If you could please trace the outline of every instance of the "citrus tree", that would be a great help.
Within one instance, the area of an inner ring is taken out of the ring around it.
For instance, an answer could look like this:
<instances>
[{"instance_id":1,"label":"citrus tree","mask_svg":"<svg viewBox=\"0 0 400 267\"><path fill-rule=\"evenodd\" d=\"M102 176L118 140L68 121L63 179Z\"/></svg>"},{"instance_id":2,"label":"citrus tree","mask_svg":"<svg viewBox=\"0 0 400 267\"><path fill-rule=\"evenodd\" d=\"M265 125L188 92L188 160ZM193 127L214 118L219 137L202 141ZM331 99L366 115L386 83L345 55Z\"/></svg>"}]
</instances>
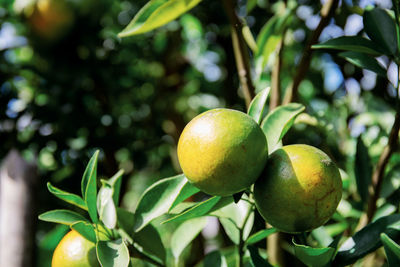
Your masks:
<instances>
[{"instance_id":1,"label":"citrus tree","mask_svg":"<svg viewBox=\"0 0 400 267\"><path fill-rule=\"evenodd\" d=\"M77 173L68 166L80 160L95 147L103 148L93 154L82 177L80 193L64 191L48 183L47 188L54 195L72 205L70 209L58 209L40 214L39 219L67 225L47 235L48 245L70 230L57 247L53 256L53 266L99 266L180 266L197 264L201 266L267 266L274 265L341 266L355 264L397 266L400 260L399 236L399 179L398 134L400 126L399 91L400 38L398 0L375 6L362 6L362 2L329 0L324 2L278 1L247 1L153 0L132 4L125 1L120 5L98 1L96 6L90 1L41 1L14 13L0 12L0 19L10 20L32 38L32 47L0 47L2 87L0 136L7 148L16 143L21 150L40 148L40 161L45 174L60 177L76 177ZM178 160L182 170L179 175L159 179L129 201L119 201L123 195L123 171L110 174L119 165L129 173L133 169L129 151L133 151L135 165L144 166L149 163ZM156 145L146 146L142 142L164 137L159 132L168 133L171 148L177 146L177 158ZM210 225L221 228L218 245L205 246L201 236ZM351 18L363 24L357 31L336 34L339 28L351 27ZM227 40L220 36L229 37L230 49L224 52L218 44ZM4 7L17 11L15 1L5 1ZM182 55L165 42L179 42ZM173 114L165 114L163 106L174 103ZM68 245L80 247L76 257L69 253ZM130 62L143 54L149 56L148 61ZM91 106L85 113L70 107L76 106ZM103 173L97 172L99 158L104 160ZM227 101L216 101L211 95L217 92ZM207 83L199 85L199 72L207 78ZM133 85L140 84L133 94L126 93ZM47 136L62 131L50 143ZM153 161L143 161L151 149ZM100 18L92 10L109 13ZM127 23L114 24L110 21L117 18ZM73 31L74 28L87 27L88 31ZM64 40L70 36L71 51ZM135 127L134 135L128 130L132 123ZM60 54L62 60L52 58L52 54ZM212 109L225 105L234 109ZM244 98L245 108L236 101ZM100 36L87 38L98 30ZM226 84L217 81L228 76ZM71 69L58 62L69 62ZM116 117L121 128L114 127ZM80 93L67 90L69 85ZM25 126L22 118L32 121ZM219 61L224 61L227 67L223 69ZM61 116L51 116L61 109ZM194 68L187 72L187 64ZM177 95L177 88L185 88ZM134 16L130 23L125 19Z\"/></svg>"}]
</instances>

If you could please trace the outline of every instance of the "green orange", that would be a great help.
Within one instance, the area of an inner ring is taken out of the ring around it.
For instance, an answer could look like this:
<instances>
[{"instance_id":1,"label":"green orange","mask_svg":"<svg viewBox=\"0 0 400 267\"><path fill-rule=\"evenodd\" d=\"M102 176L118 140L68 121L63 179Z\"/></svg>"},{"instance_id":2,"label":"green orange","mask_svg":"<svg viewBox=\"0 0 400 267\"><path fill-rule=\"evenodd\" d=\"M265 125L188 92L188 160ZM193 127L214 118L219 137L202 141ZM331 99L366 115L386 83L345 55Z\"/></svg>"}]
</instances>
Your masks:
<instances>
[{"instance_id":1,"label":"green orange","mask_svg":"<svg viewBox=\"0 0 400 267\"><path fill-rule=\"evenodd\" d=\"M267 156L267 144L265 136L258 124L249 116L242 112L234 110L221 108L215 109L202 113L189 122L181 134L178 144L178 158L182 169L188 180L204 192L212 195L227 196L241 191L247 188L255 182L264 167Z\"/></svg>"},{"instance_id":2,"label":"green orange","mask_svg":"<svg viewBox=\"0 0 400 267\"><path fill-rule=\"evenodd\" d=\"M282 231L292 233L309 231L322 225L328 221L335 211L341 198L342 192L342 183L339 171L334 162L322 151L314 147L307 145L287 145L273 152L267 161L265 170L254 186L254 194L256 206L260 213L269 224Z\"/></svg>"},{"instance_id":3,"label":"green orange","mask_svg":"<svg viewBox=\"0 0 400 267\"><path fill-rule=\"evenodd\" d=\"M95 244L86 239L77 232L73 230L64 236L56 248L53 254L52 263L52 267L94 267L100 266L97 260Z\"/></svg>"}]
</instances>

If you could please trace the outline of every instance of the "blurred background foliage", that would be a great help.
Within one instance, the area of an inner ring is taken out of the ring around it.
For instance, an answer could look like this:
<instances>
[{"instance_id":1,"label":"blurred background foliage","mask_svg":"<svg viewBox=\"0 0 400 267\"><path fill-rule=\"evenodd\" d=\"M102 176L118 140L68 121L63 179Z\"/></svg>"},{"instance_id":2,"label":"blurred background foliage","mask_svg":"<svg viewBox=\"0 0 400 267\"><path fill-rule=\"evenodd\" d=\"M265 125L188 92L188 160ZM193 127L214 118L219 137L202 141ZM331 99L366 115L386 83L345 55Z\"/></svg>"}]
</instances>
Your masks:
<instances>
[{"instance_id":1,"label":"blurred background foliage","mask_svg":"<svg viewBox=\"0 0 400 267\"><path fill-rule=\"evenodd\" d=\"M210 108L227 107L245 111L233 55L229 23L220 1L205 0L187 14L159 29L143 35L121 39L116 36L147 1L75 0L0 0L0 161L13 148L17 148L27 160L38 162L40 179L37 207L37 214L63 205L48 193L45 186L47 182L71 192L79 192L81 175L90 156L96 148L100 149L99 175L110 178L120 167L125 170L122 205L133 211L140 194L155 181L180 172L176 156L176 144L183 127L194 116ZM394 102L397 66L384 56L378 59L388 70L387 77L381 77L370 71L359 69L335 54L316 51L313 55L310 68L299 90L299 101L306 106L308 115L300 116L295 126L284 139L285 143L306 143L316 146L328 153L341 168L345 191L335 222L323 228L331 237L356 226L363 207L355 182L357 139L361 137L374 165L387 142L388 133L394 119ZM322 1L289 1L293 8L284 37L283 64L281 71L282 88L286 88L292 79L305 44L318 23ZM343 35L363 35L362 10L369 4L391 9L392 1L343 0L333 18L319 38L320 42ZM246 22L254 36L258 36L269 19L282 13L284 1L252 0L239 0L237 12ZM37 222L36 245L38 266L46 266L58 240L66 230L44 222ZM393 205L377 213L383 215L395 212L399 206L396 194L400 185L400 156L396 155L390 159L386 182L382 194L393 197ZM274 59L263 57L264 63L253 62L253 74L257 92L269 85ZM204 240L192 244L198 247L225 247L224 234L218 235L218 222L210 220L209 225L215 225L202 233ZM199 260L186 252L186 262L193 264Z\"/></svg>"}]
</instances>

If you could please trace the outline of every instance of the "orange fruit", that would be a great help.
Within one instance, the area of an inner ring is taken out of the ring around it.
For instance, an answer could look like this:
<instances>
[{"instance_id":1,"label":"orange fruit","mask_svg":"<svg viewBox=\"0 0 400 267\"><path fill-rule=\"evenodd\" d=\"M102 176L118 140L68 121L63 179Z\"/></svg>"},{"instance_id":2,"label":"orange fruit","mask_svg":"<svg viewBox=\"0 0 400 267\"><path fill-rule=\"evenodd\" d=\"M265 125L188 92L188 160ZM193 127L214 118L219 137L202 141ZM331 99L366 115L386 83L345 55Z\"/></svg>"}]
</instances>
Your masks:
<instances>
[{"instance_id":1,"label":"orange fruit","mask_svg":"<svg viewBox=\"0 0 400 267\"><path fill-rule=\"evenodd\" d=\"M242 112L234 110L221 108L215 109L202 113L189 122L181 134L178 144L178 157L182 170L188 180L204 192L212 195L227 196L241 191L252 185L261 173L266 161L267 155L267 144L265 136L258 124L249 116Z\"/></svg>"},{"instance_id":2,"label":"orange fruit","mask_svg":"<svg viewBox=\"0 0 400 267\"><path fill-rule=\"evenodd\" d=\"M52 263L52 267L94 267L100 266L97 259L96 252L95 244L86 239L77 232L73 230L64 236L56 248L53 254Z\"/></svg>"},{"instance_id":3,"label":"orange fruit","mask_svg":"<svg viewBox=\"0 0 400 267\"><path fill-rule=\"evenodd\" d=\"M257 209L266 221L276 228L284 232L295 233L300 232L309 231L322 225L328 221L335 211L341 198L342 192L342 182L338 168L324 152L314 147L307 145L287 145L273 152L266 163L266 167L263 173L254 185L254 196Z\"/></svg>"}]
</instances>

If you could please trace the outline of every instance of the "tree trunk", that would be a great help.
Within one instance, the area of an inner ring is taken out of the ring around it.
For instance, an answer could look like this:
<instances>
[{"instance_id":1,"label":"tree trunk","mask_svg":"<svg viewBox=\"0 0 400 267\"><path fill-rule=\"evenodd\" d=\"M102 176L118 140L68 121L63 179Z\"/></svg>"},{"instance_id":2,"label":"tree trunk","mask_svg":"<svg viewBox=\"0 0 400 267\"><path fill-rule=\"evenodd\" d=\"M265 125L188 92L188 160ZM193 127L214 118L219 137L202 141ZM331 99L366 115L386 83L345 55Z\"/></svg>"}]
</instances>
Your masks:
<instances>
[{"instance_id":1,"label":"tree trunk","mask_svg":"<svg viewBox=\"0 0 400 267\"><path fill-rule=\"evenodd\" d=\"M12 150L8 154L2 164L0 170L0 266L18 267L29 266L33 266L32 253L34 242L34 200L34 196L38 178L36 172L35 166L26 162L16 150Z\"/></svg>"}]
</instances>

